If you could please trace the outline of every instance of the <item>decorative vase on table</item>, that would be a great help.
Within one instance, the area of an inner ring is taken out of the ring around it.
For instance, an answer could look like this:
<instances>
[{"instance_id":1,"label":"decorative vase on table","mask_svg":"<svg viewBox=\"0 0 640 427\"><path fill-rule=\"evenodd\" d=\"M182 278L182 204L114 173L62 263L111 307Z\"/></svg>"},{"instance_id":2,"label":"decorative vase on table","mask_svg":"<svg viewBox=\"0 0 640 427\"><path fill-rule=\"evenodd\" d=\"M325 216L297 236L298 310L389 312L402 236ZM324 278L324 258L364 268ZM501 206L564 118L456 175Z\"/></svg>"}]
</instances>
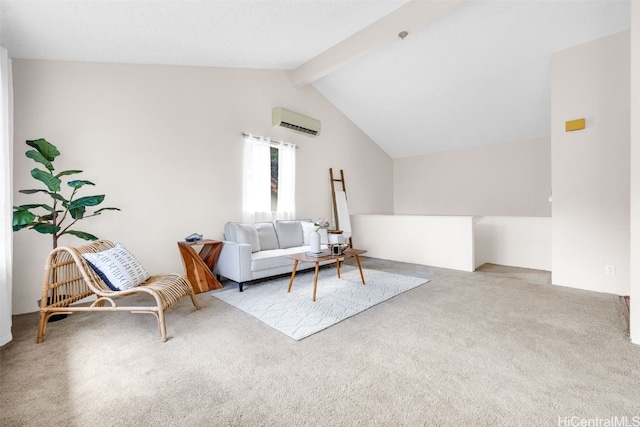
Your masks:
<instances>
[{"instance_id":1,"label":"decorative vase on table","mask_svg":"<svg viewBox=\"0 0 640 427\"><path fill-rule=\"evenodd\" d=\"M320 245L320 233L317 231L312 231L309 236L310 248L310 252L315 253L319 253L321 252Z\"/></svg>"}]
</instances>

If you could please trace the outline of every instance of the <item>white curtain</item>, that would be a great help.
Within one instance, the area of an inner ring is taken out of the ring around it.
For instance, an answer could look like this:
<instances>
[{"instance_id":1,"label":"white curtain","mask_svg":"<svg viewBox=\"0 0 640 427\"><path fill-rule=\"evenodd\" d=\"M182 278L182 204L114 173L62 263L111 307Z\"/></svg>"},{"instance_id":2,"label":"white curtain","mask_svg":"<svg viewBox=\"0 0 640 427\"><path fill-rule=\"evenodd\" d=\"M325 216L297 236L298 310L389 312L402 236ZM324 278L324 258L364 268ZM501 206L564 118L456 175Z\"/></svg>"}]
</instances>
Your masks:
<instances>
[{"instance_id":1,"label":"white curtain","mask_svg":"<svg viewBox=\"0 0 640 427\"><path fill-rule=\"evenodd\" d=\"M295 186L296 164L296 148L295 144L283 143L279 146L278 169L278 182L277 219L296 219L295 204Z\"/></svg>"},{"instance_id":2,"label":"white curtain","mask_svg":"<svg viewBox=\"0 0 640 427\"><path fill-rule=\"evenodd\" d=\"M251 222L268 221L272 220L271 205L270 141L269 138L255 137L250 134L244 134L243 173L243 189L242 218L243 222Z\"/></svg>"},{"instance_id":3,"label":"white curtain","mask_svg":"<svg viewBox=\"0 0 640 427\"><path fill-rule=\"evenodd\" d=\"M244 133L243 174L243 193L242 222L249 222L271 221L277 219L295 219L295 163L296 145L282 142L273 142L268 138ZM271 201L271 146L278 148L278 183L277 210L272 212Z\"/></svg>"},{"instance_id":4,"label":"white curtain","mask_svg":"<svg viewBox=\"0 0 640 427\"><path fill-rule=\"evenodd\" d=\"M11 328L12 322L12 206L12 164L13 134L12 130L13 118L13 106L11 64L6 49L0 47L0 97L1 103L0 126L0 137L2 146L0 150L0 172L1 176L0 193L0 346L5 344L12 340Z\"/></svg>"}]
</instances>

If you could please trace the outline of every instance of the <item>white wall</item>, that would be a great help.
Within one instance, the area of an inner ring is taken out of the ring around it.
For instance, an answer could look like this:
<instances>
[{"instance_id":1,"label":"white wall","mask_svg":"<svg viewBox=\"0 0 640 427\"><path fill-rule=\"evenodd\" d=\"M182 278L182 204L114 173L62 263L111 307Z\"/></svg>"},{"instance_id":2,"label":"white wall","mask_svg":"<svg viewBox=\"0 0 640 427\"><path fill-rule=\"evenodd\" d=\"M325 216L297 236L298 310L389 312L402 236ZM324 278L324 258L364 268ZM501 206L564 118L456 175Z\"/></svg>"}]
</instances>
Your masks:
<instances>
[{"instance_id":1,"label":"white wall","mask_svg":"<svg viewBox=\"0 0 640 427\"><path fill-rule=\"evenodd\" d=\"M475 263L476 268L486 263L550 271L551 267L551 256L552 220L548 217L481 217L474 223Z\"/></svg>"},{"instance_id":2,"label":"white wall","mask_svg":"<svg viewBox=\"0 0 640 427\"><path fill-rule=\"evenodd\" d=\"M548 199L551 186L551 152L550 137L524 141L519 141L398 159L394 159L394 210L396 214L524 216L551 216L551 207Z\"/></svg>"},{"instance_id":3,"label":"white wall","mask_svg":"<svg viewBox=\"0 0 640 427\"><path fill-rule=\"evenodd\" d=\"M630 198L631 208L631 220L630 224L631 230L630 271L630 302L631 306L630 323L630 335L632 342L640 345L640 3L632 1L631 10L631 133L631 194Z\"/></svg>"},{"instance_id":4,"label":"white wall","mask_svg":"<svg viewBox=\"0 0 640 427\"><path fill-rule=\"evenodd\" d=\"M463 216L389 215L350 215L353 234L353 247L367 249L367 256L398 261L466 271L474 271L473 217Z\"/></svg>"},{"instance_id":5,"label":"white wall","mask_svg":"<svg viewBox=\"0 0 640 427\"><path fill-rule=\"evenodd\" d=\"M24 156L27 139L45 138L58 147L62 154L55 162L59 170L79 168L85 171L80 177L96 183L95 191L82 194L106 194L105 206L117 206L123 211L85 220L79 228L103 238L124 242L152 272L183 272L176 242L195 231L208 238L221 238L224 222L241 220L241 132L249 132L299 144L296 192L298 217L331 217L329 168L344 169L351 213L389 213L393 212L392 189L392 160L342 114L311 86L300 89L292 88L286 72L193 67L13 60L15 106L14 203L19 204L43 202L39 197L20 194L16 190L38 187L29 174L35 163ZM14 233L14 276L13 309L15 314L34 311L41 292L44 262L51 247L51 238L29 230ZM279 105L322 120L322 134L314 138L271 127L271 109ZM75 245L85 242L72 236L63 236L60 245Z\"/></svg>"},{"instance_id":6,"label":"white wall","mask_svg":"<svg viewBox=\"0 0 640 427\"><path fill-rule=\"evenodd\" d=\"M629 290L629 194L630 182L629 149L630 115L629 32L626 31L557 53L551 59L552 119L552 163L553 189L552 224L553 231L552 248L552 280L554 284L625 295ZM565 132L565 121L579 118L586 118L586 130ZM615 275L605 275L605 265L615 265Z\"/></svg>"},{"instance_id":7,"label":"white wall","mask_svg":"<svg viewBox=\"0 0 640 427\"><path fill-rule=\"evenodd\" d=\"M457 216L407 215L351 215L354 247L367 249L367 256L385 259L459 270L471 272L484 263L489 263L549 271L551 267L551 218L543 217L479 217Z\"/></svg>"}]
</instances>

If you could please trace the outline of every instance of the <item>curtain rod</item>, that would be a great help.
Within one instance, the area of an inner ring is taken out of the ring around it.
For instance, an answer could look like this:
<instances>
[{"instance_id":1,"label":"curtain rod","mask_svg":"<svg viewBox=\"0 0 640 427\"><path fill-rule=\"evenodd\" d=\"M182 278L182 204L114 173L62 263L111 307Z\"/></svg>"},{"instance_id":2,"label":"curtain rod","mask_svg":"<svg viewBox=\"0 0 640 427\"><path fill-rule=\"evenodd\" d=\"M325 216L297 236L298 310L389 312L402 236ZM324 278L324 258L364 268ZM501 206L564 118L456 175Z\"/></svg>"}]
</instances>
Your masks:
<instances>
[{"instance_id":1,"label":"curtain rod","mask_svg":"<svg viewBox=\"0 0 640 427\"><path fill-rule=\"evenodd\" d=\"M270 140L272 146L284 145L286 144L294 146L298 150L299 146L293 143L290 143L282 141L278 141ZM266 138L261 136L255 135L253 135L243 132L242 131L241 135L246 138L252 137L257 140L264 139Z\"/></svg>"}]
</instances>

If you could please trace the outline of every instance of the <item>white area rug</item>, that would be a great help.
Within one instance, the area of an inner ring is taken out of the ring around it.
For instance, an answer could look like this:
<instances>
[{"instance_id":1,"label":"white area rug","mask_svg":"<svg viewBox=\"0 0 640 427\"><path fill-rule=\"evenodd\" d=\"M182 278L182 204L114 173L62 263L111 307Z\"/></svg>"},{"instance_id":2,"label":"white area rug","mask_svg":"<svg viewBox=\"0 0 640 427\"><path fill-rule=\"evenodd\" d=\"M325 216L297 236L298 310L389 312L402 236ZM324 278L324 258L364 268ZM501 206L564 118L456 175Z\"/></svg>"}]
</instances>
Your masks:
<instances>
[{"instance_id":1,"label":"white area rug","mask_svg":"<svg viewBox=\"0 0 640 427\"><path fill-rule=\"evenodd\" d=\"M289 276L245 286L244 292L239 292L237 287L233 286L211 292L213 296L251 315L295 340L300 340L406 291L428 282L428 279L413 277L373 270L363 269L366 285L362 284L359 272L356 267L342 266L342 277L338 278L336 268L322 268L319 275L316 301L312 302L313 282L313 271L297 272L290 294L287 291Z\"/></svg>"}]
</instances>

